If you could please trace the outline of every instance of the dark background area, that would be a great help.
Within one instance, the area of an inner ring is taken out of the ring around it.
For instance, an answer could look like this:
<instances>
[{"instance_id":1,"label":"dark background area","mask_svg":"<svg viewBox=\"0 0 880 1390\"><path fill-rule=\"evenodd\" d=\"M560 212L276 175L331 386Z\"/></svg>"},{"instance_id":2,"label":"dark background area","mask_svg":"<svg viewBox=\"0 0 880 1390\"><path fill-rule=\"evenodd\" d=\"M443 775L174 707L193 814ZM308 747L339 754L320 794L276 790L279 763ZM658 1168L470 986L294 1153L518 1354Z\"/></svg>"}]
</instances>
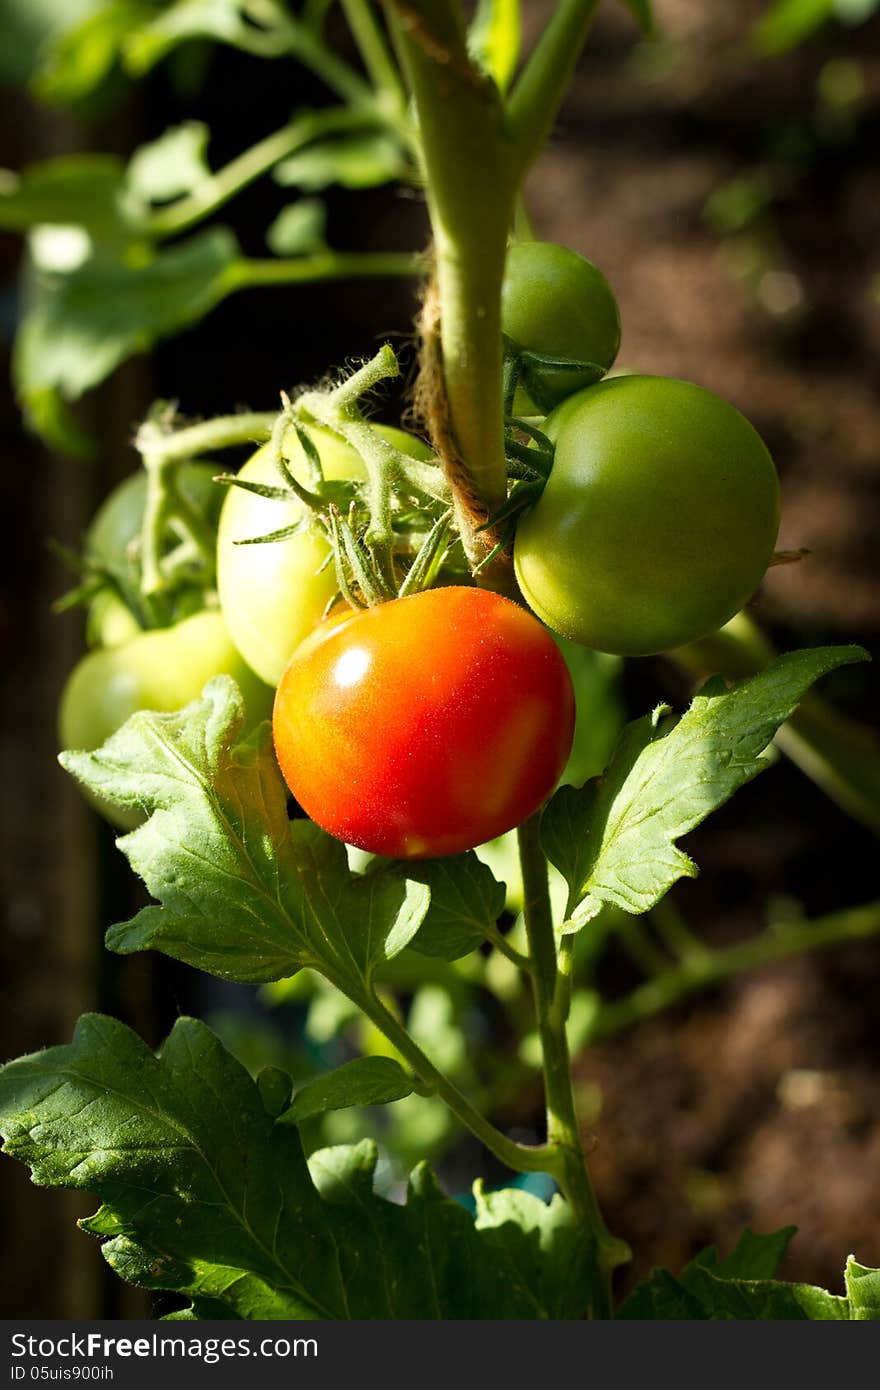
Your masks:
<instances>
[{"instance_id":1,"label":"dark background area","mask_svg":"<svg viewBox=\"0 0 880 1390\"><path fill-rule=\"evenodd\" d=\"M665 41L646 51L621 6L605 5L550 147L529 181L528 201L538 235L574 246L605 270L622 305L622 366L693 379L729 398L753 420L774 451L784 486L782 545L810 549L803 563L772 571L752 610L781 647L856 641L876 649L880 623L877 540L880 517L879 283L880 271L880 25L828 30L790 55L762 61L741 56L740 41L759 4L665 0L657 6ZM106 826L92 815L56 764L55 709L61 685L81 650L82 618L49 611L68 579L45 545L47 535L75 545L98 500L135 465L131 430L154 396L177 398L188 416L273 406L279 389L317 376L385 339L405 342L416 309L411 288L394 282L242 292L197 327L120 370L83 408L103 447L94 466L53 457L23 433L3 370L2 559L0 563L0 915L0 1057L64 1040L84 1008L107 1009L157 1043L178 1011L202 1012L214 999L212 982L154 956L117 960L99 947L103 926L128 914L139 894ZM745 1223L762 1231L793 1223L802 1230L783 1272L838 1289L845 1254L880 1265L879 945L867 942L772 968L703 997L592 1051L578 1063L578 1079L590 1103L601 1087L603 1108L584 1106L594 1174L611 1229L637 1246L636 1274L659 1262L675 1267L709 1240L729 1246ZM788 763L779 762L689 840L703 874L674 893L690 922L713 944L735 940L760 926L769 903L796 901L810 915L876 897L877 843ZM14 89L0 91L0 164L13 168L63 150L91 147L124 152L191 115L210 123L215 167L318 95L288 64L268 64L216 49L198 93L184 97L160 71L89 127L66 112L48 112ZM0 1306L5 1316L146 1316L149 1302L105 1273L96 1244L72 1224L91 1199L33 1189L22 1167L0 1164L0 1272ZM331 231L338 246L403 247L424 242L425 213L413 196L382 189L359 196L330 193ZM688 698L685 677L661 658L629 663L625 685L630 714ZM268 180L226 210L248 254L264 254L263 233L284 199ZM772 189L766 206L739 228L705 208L735 178L756 179ZM859 666L825 684L837 705L875 724L877 670ZM15 319L18 239L0 237L0 308L5 368ZM855 62L862 80L856 101L841 101L833 82ZM630 984L625 963L609 961L608 990ZM523 1116L538 1124L538 1095L522 1097ZM546 6L526 0L528 23L539 25Z\"/></svg>"}]
</instances>

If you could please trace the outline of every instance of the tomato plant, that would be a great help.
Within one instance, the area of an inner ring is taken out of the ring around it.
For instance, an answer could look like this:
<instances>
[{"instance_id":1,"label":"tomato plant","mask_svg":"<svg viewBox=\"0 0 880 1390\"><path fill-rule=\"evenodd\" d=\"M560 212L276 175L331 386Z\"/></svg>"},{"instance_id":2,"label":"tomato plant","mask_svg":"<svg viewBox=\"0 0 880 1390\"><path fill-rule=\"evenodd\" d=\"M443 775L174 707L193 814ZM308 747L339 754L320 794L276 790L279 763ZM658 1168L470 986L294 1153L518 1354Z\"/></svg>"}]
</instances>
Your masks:
<instances>
[{"instance_id":1,"label":"tomato plant","mask_svg":"<svg viewBox=\"0 0 880 1390\"><path fill-rule=\"evenodd\" d=\"M501 302L502 330L516 348L538 357L569 359L583 366L567 368L538 363L533 357L524 373L526 385L539 405L550 408L603 375L612 365L618 353L621 331L619 311L612 289L601 271L582 255L567 247L547 242L523 241L512 244L507 252ZM524 397L516 404L521 413L529 413L529 402Z\"/></svg>"},{"instance_id":2,"label":"tomato plant","mask_svg":"<svg viewBox=\"0 0 880 1390\"><path fill-rule=\"evenodd\" d=\"M232 486L225 501L219 521L217 575L220 602L229 632L241 655L264 681L276 686L293 651L320 621L339 588L326 533L309 523L308 508L297 499L275 500ZM326 429L311 431L321 462L325 480L365 480L365 466L357 451ZM264 445L245 463L238 476L241 481L268 485L279 481L270 445ZM415 457L430 458L430 451L414 437L394 428L381 428L382 437ZM291 432L284 445L288 464L301 482L305 484L303 446ZM302 530L281 540L254 544L240 544L301 523Z\"/></svg>"},{"instance_id":3,"label":"tomato plant","mask_svg":"<svg viewBox=\"0 0 880 1390\"><path fill-rule=\"evenodd\" d=\"M88 611L87 635L91 645L110 646L135 635L139 629L165 625L200 609L213 583L213 573L205 575L198 562L180 569L166 592L145 599L141 587L141 542L149 483L147 473L142 468L117 484L96 513L84 539L82 557L84 571L103 583ZM222 490L212 482L217 469L207 462L187 462L176 472L174 489L208 532L215 530L223 498ZM165 528L163 550L166 554L181 539L170 526Z\"/></svg>"},{"instance_id":4,"label":"tomato plant","mask_svg":"<svg viewBox=\"0 0 880 1390\"><path fill-rule=\"evenodd\" d=\"M659 377L629 376L603 382L566 401L544 425L555 443L554 464L542 496L518 524L515 547L516 575L529 605L550 627L591 648L626 655L644 655L683 645L719 628L743 606L761 580L772 557L779 521L779 488L772 460L756 431L732 406L697 385Z\"/></svg>"},{"instance_id":5,"label":"tomato plant","mask_svg":"<svg viewBox=\"0 0 880 1390\"><path fill-rule=\"evenodd\" d=\"M574 695L565 662L548 633L518 606L488 591L453 587L429 591L379 606L321 628L297 649L278 686L273 719L276 752L289 788L311 817L336 837L378 854L402 858L453 855L499 835L526 820L550 794L568 759L574 728Z\"/></svg>"},{"instance_id":6,"label":"tomato plant","mask_svg":"<svg viewBox=\"0 0 880 1390\"><path fill-rule=\"evenodd\" d=\"M678 842L766 767L776 736L817 782L880 825L870 757L814 696L799 726L798 706L816 680L866 655L853 646L774 654L761 638L711 633L745 603L772 557L780 505L774 465L755 431L734 408L694 384L634 375L603 381L621 339L616 301L601 272L572 249L510 238L528 224L523 181L552 129L597 0L557 0L529 52L522 54L518 4L345 0L349 39L332 48L324 3L291 7L269 0L139 7L111 0L64 33L43 81L82 96L94 72L144 71L185 40L218 38L272 64L298 59L330 95L218 168L208 166L206 127L190 120L122 161L74 154L0 180L4 225L31 229L29 293L15 355L16 385L31 423L58 446L83 447L65 407L129 356L189 325L240 288L274 287L274 309L301 338L311 326L281 299L293 284L357 276L423 277L411 411L431 445L372 423L378 393L403 370L390 344L314 386L270 383L280 408L185 421L167 401L149 410L134 439L144 470L115 493L88 532L81 589L97 647L75 667L61 701L62 764L92 796L139 828L118 843L155 901L109 929L106 945L121 956L152 949L234 985L264 986L322 1016L324 1042L354 1018L361 1055L323 1052L321 1074L234 1055L206 1025L181 1017L158 1053L112 1017L86 1015L71 1042L0 1067L0 1132L41 1181L96 1193L102 1206L82 1223L126 1280L182 1300L172 1319L343 1319L880 1318L879 1272L848 1261L843 1294L774 1280L790 1232L745 1236L728 1259L703 1251L679 1278L659 1270L619 1302L613 1276L631 1253L605 1223L583 1146L570 1054L744 970L880 930L877 903L762 930L728 948L699 941L663 897L698 868ZM335 250L321 203L295 196L265 233L272 257L247 256L216 214L268 173L282 186L312 192L397 181L426 193L430 252ZM393 1203L375 1189L376 1147L358 1139L374 1106L424 1106L415 1159L463 1126L495 1160L501 1189L475 1188L474 1212L446 1196L422 1161ZM709 681L678 714L662 704L625 726L607 687L620 663L596 653L651 653L703 636L679 661L743 679ZM489 1068L478 1015L487 998L506 1022L502 1053ZM217 454L245 447L254 452L220 507ZM605 995L604 949L627 951L637 976ZM635 17L650 25L648 0L628 0Z\"/></svg>"},{"instance_id":7,"label":"tomato plant","mask_svg":"<svg viewBox=\"0 0 880 1390\"><path fill-rule=\"evenodd\" d=\"M270 715L271 691L253 673L233 646L221 613L207 609L183 619L169 627L141 632L84 655L73 669L65 685L59 707L58 730L61 747L90 750L100 747L137 711L176 711L199 697L206 682L218 674L226 673L238 682L244 698L250 727ZM100 809L109 820L128 829L133 822L130 815L100 800Z\"/></svg>"}]
</instances>

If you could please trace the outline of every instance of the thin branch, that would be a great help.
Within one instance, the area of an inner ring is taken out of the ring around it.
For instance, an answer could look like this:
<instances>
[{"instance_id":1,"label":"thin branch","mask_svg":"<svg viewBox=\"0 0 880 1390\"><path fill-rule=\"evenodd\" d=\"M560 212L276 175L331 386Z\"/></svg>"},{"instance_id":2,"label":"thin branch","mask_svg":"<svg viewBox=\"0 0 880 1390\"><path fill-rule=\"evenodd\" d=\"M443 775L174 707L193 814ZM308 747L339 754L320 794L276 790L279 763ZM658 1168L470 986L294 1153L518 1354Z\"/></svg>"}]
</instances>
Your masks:
<instances>
[{"instance_id":1,"label":"thin branch","mask_svg":"<svg viewBox=\"0 0 880 1390\"><path fill-rule=\"evenodd\" d=\"M518 148L521 169L527 168L541 150L549 134L588 34L589 28L598 6L598 0L559 0L556 9L529 57L508 99L508 119L511 138Z\"/></svg>"}]
</instances>

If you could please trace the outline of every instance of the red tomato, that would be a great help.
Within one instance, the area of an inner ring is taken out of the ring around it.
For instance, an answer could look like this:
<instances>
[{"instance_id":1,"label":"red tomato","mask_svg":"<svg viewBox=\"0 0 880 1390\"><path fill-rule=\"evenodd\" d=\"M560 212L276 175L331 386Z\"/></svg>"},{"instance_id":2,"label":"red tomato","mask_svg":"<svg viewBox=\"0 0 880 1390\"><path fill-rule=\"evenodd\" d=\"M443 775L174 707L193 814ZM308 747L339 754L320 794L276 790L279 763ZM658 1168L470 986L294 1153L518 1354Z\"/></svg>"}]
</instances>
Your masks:
<instances>
[{"instance_id":1,"label":"red tomato","mask_svg":"<svg viewBox=\"0 0 880 1390\"><path fill-rule=\"evenodd\" d=\"M336 838L388 857L421 858L457 854L495 837L524 821L551 793L565 765L572 742L575 710L572 684L564 660L548 632L534 617L506 598L477 588L447 587L408 596L318 627L296 650L280 681L274 707L275 748L287 785L308 815Z\"/></svg>"}]
</instances>

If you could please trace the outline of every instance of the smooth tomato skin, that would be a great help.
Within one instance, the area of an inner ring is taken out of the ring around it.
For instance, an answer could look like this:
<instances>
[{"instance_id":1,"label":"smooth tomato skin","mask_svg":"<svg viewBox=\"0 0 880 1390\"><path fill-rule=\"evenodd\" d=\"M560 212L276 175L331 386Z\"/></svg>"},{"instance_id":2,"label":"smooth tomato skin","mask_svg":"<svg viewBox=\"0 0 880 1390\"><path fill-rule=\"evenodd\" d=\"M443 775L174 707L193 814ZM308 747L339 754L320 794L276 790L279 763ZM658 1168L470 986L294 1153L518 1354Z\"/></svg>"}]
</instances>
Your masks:
<instances>
[{"instance_id":1,"label":"smooth tomato skin","mask_svg":"<svg viewBox=\"0 0 880 1390\"><path fill-rule=\"evenodd\" d=\"M779 520L779 485L772 459L755 429L734 407L696 384L660 377L626 376L604 381L565 402L546 422L546 432L555 442L554 465L542 496L518 524L513 553L517 578L528 605L555 631L596 650L630 656L649 655L683 645L719 628L741 609L764 576L775 546Z\"/></svg>"},{"instance_id":2,"label":"smooth tomato skin","mask_svg":"<svg viewBox=\"0 0 880 1390\"><path fill-rule=\"evenodd\" d=\"M594 363L605 371L614 363L620 344L621 329L619 309L611 287L600 270L579 253L559 244L535 241L514 243L508 250L502 287L502 332L521 347L541 355L563 357ZM549 405L555 405L596 379L589 371L558 371L542 372L541 385ZM520 413L534 413L522 392L515 408Z\"/></svg>"},{"instance_id":3,"label":"smooth tomato skin","mask_svg":"<svg viewBox=\"0 0 880 1390\"><path fill-rule=\"evenodd\" d=\"M523 822L551 793L568 758L574 728L574 693L566 665L551 635L526 611L509 600L482 589L453 587L430 590L359 612L343 622L321 626L295 651L276 693L273 721L276 753L288 787L309 816L335 837L373 853L404 859L446 856L467 850Z\"/></svg>"},{"instance_id":4,"label":"smooth tomato skin","mask_svg":"<svg viewBox=\"0 0 880 1390\"><path fill-rule=\"evenodd\" d=\"M233 645L219 611L206 609L171 627L142 632L130 640L111 647L95 650L82 657L67 680L59 706L59 737L62 748L91 751L103 744L131 715L142 709L171 713L199 697L207 681L216 674L230 674L242 689L249 729L270 715L272 692L249 669ZM130 829L142 817L100 801L99 808L117 826Z\"/></svg>"},{"instance_id":5,"label":"smooth tomato skin","mask_svg":"<svg viewBox=\"0 0 880 1390\"><path fill-rule=\"evenodd\" d=\"M230 486L219 520L217 576L221 607L234 643L251 668L268 684L276 686L293 651L318 624L338 588L326 538L316 530L305 530L283 541L246 546L236 545L236 541L266 534L301 520L305 508L298 502L273 501ZM315 428L312 432L327 480L363 479L366 471L358 453L328 431ZM280 485L269 446L264 445L245 464L238 475L246 481ZM379 427L383 436L400 449L420 457L430 458L430 451L416 439L390 427ZM296 479L306 485L303 449L293 434L284 450Z\"/></svg>"}]
</instances>

